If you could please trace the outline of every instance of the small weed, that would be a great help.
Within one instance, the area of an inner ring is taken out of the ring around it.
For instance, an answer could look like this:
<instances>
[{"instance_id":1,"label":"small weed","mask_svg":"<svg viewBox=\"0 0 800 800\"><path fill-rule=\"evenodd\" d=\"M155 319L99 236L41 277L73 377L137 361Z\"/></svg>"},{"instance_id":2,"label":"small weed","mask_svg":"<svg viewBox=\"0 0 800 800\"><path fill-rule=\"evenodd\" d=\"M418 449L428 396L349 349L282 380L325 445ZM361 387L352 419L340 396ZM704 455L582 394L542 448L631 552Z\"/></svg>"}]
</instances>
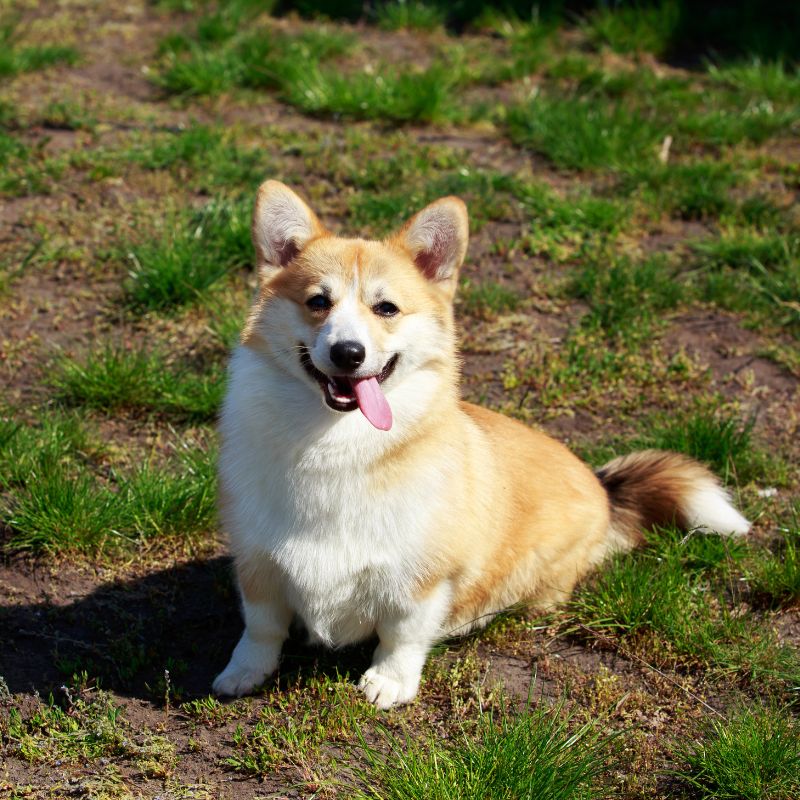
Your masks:
<instances>
[{"instance_id":1,"label":"small weed","mask_svg":"<svg viewBox=\"0 0 800 800\"><path fill-rule=\"evenodd\" d=\"M703 800L789 800L800 793L800 730L796 721L788 711L766 707L740 710L729 720L710 719L701 730L699 742L678 747L678 754L687 764L675 774L686 781Z\"/></svg>"},{"instance_id":2,"label":"small weed","mask_svg":"<svg viewBox=\"0 0 800 800\"><path fill-rule=\"evenodd\" d=\"M58 760L73 763L80 763L85 760L122 754L126 748L126 731L120 710L107 695L100 694L90 699L79 698L69 703L66 710L55 702L52 695L47 702L38 700L32 709L24 714L15 708L11 709L6 728L3 732L3 738L16 744L20 755L27 761L52 763Z\"/></svg>"},{"instance_id":3,"label":"small weed","mask_svg":"<svg viewBox=\"0 0 800 800\"><path fill-rule=\"evenodd\" d=\"M388 800L411 798L430 800L471 797L546 797L555 800L578 800L595 794L609 779L613 747L610 737L603 735L595 724L576 725L571 718L563 713L563 702L551 708L537 707L515 716L503 712L499 717L484 712L478 719L475 736L463 732L453 742L433 735L420 741L407 734L400 738L383 727L378 729L388 753L375 747L360 734L360 745L369 766L358 776L368 788L357 795L361 798Z\"/></svg>"},{"instance_id":4,"label":"small weed","mask_svg":"<svg viewBox=\"0 0 800 800\"><path fill-rule=\"evenodd\" d=\"M94 131L97 125L97 120L85 105L68 101L52 101L42 111L39 121L44 127L67 130L83 130Z\"/></svg>"},{"instance_id":5,"label":"small weed","mask_svg":"<svg viewBox=\"0 0 800 800\"><path fill-rule=\"evenodd\" d=\"M292 766L307 776L312 774L315 782L322 781L336 769L330 751L331 745L344 744L353 739L357 717L369 719L374 716L374 708L356 694L354 688L340 678L332 679L326 676L315 676L302 684L298 682L269 696L270 704L261 710L259 720L248 731L239 724L233 735L235 751L225 762L236 771L254 775L268 775L280 766Z\"/></svg>"},{"instance_id":6,"label":"small weed","mask_svg":"<svg viewBox=\"0 0 800 800\"><path fill-rule=\"evenodd\" d=\"M246 710L248 704L247 700L223 704L216 697L208 696L185 702L180 706L180 710L196 721L210 727L215 727L223 725Z\"/></svg>"}]
</instances>

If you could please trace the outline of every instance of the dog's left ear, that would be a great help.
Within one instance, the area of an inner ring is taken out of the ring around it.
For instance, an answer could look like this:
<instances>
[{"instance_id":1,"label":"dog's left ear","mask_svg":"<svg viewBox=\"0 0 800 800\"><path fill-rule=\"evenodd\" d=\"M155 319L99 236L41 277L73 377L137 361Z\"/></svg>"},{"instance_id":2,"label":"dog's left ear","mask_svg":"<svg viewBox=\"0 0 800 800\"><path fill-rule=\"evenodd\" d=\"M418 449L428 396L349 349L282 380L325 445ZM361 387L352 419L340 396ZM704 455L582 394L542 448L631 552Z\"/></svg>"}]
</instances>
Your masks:
<instances>
[{"instance_id":1,"label":"dog's left ear","mask_svg":"<svg viewBox=\"0 0 800 800\"><path fill-rule=\"evenodd\" d=\"M465 257L468 243L468 217L466 205L458 197L450 196L435 201L413 216L394 236L390 237L389 242L407 251L422 274L432 282L445 283L454 279Z\"/></svg>"}]
</instances>

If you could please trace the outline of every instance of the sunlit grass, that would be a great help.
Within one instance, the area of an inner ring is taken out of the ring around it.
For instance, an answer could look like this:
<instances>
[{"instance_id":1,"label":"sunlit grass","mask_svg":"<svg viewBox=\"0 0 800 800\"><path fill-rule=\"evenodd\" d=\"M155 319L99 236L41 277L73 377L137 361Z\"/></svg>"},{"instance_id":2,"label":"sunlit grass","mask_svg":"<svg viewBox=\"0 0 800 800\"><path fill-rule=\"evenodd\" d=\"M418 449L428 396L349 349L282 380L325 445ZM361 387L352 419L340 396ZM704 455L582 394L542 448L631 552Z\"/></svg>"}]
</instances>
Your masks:
<instances>
[{"instance_id":1,"label":"sunlit grass","mask_svg":"<svg viewBox=\"0 0 800 800\"><path fill-rule=\"evenodd\" d=\"M681 744L679 753L685 764L675 774L684 780L693 790L693 796L706 800L790 800L800 794L800 729L795 718L788 709L765 707L739 709L728 719L709 718L702 726L699 741Z\"/></svg>"},{"instance_id":2,"label":"sunlit grass","mask_svg":"<svg viewBox=\"0 0 800 800\"><path fill-rule=\"evenodd\" d=\"M483 713L478 717L475 735L464 733L450 741L432 735L419 740L408 734L401 737L382 728L383 747L379 749L361 736L361 746L368 765L359 775L366 788L357 797L384 800L416 799L421 800L446 800L469 797L494 798L549 798L553 800L582 800L602 793L609 780L615 756L613 736L605 735L597 725L590 723L579 724L564 712L562 703L550 708L539 706L516 715Z\"/></svg>"}]
</instances>

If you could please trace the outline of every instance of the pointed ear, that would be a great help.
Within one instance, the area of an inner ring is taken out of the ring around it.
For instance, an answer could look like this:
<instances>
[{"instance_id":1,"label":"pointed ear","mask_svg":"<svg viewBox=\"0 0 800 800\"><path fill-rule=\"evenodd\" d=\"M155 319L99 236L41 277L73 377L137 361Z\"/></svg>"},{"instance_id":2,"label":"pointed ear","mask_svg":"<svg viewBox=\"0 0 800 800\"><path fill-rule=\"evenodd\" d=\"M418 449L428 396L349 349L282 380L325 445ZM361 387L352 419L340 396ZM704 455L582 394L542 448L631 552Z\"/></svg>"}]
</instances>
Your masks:
<instances>
[{"instance_id":1,"label":"pointed ear","mask_svg":"<svg viewBox=\"0 0 800 800\"><path fill-rule=\"evenodd\" d=\"M439 282L448 281L456 275L465 257L468 240L468 216L466 206L463 201L456 197L450 196L435 201L416 214L390 240L409 252L416 265L425 277L432 281Z\"/></svg>"},{"instance_id":2,"label":"pointed ear","mask_svg":"<svg viewBox=\"0 0 800 800\"><path fill-rule=\"evenodd\" d=\"M285 267L311 239L327 232L314 213L300 197L285 185L277 181L268 180L259 187L256 200L252 224L252 239L257 255L258 267Z\"/></svg>"}]
</instances>

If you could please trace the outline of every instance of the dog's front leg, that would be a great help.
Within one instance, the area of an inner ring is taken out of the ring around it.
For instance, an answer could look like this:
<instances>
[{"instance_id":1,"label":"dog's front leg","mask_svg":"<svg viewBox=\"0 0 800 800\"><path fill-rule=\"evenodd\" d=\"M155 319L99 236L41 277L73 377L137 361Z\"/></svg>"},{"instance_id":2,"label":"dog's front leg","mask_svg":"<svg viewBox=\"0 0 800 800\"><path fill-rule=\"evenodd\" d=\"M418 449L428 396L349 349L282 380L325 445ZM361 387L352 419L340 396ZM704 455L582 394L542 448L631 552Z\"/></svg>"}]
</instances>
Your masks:
<instances>
[{"instance_id":1,"label":"dog's front leg","mask_svg":"<svg viewBox=\"0 0 800 800\"><path fill-rule=\"evenodd\" d=\"M426 656L432 644L441 637L443 624L450 610L451 588L448 582L443 582L414 602L413 606L405 613L381 620L376 626L380 642L374 653L372 665L361 678L359 686L369 701L383 709L410 701L416 696Z\"/></svg>"},{"instance_id":2,"label":"dog's front leg","mask_svg":"<svg viewBox=\"0 0 800 800\"><path fill-rule=\"evenodd\" d=\"M239 573L245 630L234 650L227 666L217 677L213 684L213 692L218 695L241 696L252 691L277 669L282 646L288 635L289 626L293 615L277 588L268 584L254 585L254 581L245 581Z\"/></svg>"}]
</instances>

